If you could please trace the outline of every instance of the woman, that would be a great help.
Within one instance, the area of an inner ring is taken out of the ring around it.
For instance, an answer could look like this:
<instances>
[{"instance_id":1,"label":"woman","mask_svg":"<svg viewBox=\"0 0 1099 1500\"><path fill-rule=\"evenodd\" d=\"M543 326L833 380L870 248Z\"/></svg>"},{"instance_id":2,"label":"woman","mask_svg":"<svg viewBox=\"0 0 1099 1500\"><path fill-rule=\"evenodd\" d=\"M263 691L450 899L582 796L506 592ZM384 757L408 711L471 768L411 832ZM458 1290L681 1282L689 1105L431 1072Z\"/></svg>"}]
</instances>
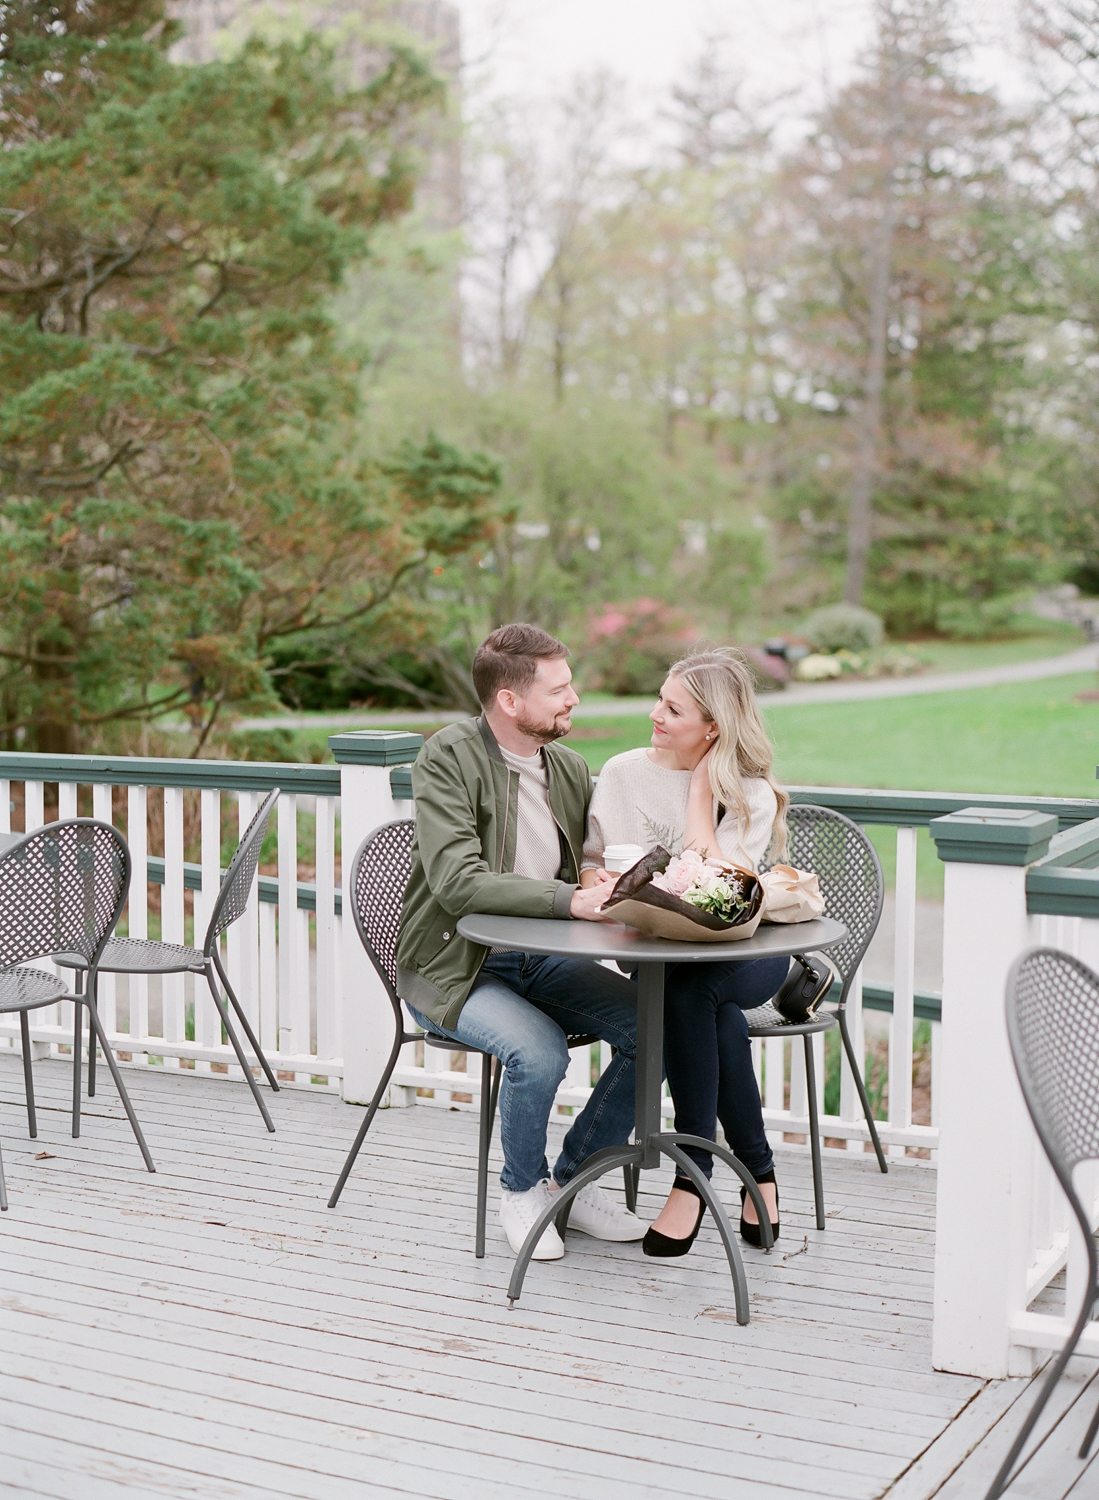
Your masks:
<instances>
[{"instance_id":1,"label":"woman","mask_svg":"<svg viewBox=\"0 0 1099 1500\"><path fill-rule=\"evenodd\" d=\"M660 844L677 854L687 847L756 870L773 839L780 854L785 846L785 814L789 799L771 777L772 749L758 711L750 671L737 651L722 649L695 653L672 666L653 711L651 747L628 751L609 760L600 773L590 808L582 883L612 879L602 867L604 848L613 843L634 843L648 849ZM780 1228L773 1158L765 1135L744 1010L760 1005L777 993L789 969L786 957L750 961L668 965L665 982L665 1060L677 1131L713 1140L719 1118L730 1147L760 1184L775 1236ZM646 1254L665 1257L685 1254L694 1242L705 1208L690 1178L678 1171L669 1198L643 1241ZM761 1244L757 1215L742 1189L741 1235L751 1244ZM687 1146L684 1150L708 1177L712 1175L712 1154Z\"/></svg>"}]
</instances>

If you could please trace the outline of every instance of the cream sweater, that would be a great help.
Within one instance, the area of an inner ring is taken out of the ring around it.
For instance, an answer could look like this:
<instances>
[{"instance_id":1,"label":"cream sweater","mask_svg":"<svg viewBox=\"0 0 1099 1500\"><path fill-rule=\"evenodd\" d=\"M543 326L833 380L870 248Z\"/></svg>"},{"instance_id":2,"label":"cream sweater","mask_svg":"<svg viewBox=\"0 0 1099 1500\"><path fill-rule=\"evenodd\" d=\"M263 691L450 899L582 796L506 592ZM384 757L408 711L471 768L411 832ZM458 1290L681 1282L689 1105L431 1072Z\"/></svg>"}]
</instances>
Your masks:
<instances>
[{"instance_id":1,"label":"cream sweater","mask_svg":"<svg viewBox=\"0 0 1099 1500\"><path fill-rule=\"evenodd\" d=\"M647 850L660 843L674 854L682 852L691 772L659 767L644 746L612 757L599 773L588 816L588 831L583 854L583 869L600 867L604 849L611 843L637 843ZM715 826L720 853L731 861L755 871L769 846L778 803L771 785L760 777L743 782L750 813L748 829L741 829L735 811L728 811Z\"/></svg>"}]
</instances>

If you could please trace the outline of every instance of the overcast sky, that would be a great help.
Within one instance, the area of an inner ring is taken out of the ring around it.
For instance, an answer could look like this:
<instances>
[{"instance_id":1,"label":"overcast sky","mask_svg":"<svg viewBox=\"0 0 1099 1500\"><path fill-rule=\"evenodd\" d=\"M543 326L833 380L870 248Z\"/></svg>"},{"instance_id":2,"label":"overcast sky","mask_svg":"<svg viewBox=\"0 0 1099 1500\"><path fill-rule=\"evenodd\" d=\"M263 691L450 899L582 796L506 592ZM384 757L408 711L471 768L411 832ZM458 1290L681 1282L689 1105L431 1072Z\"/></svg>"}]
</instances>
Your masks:
<instances>
[{"instance_id":1,"label":"overcast sky","mask_svg":"<svg viewBox=\"0 0 1099 1500\"><path fill-rule=\"evenodd\" d=\"M454 0L462 14L465 57L471 61L486 57L491 93L543 98L576 72L604 65L628 80L639 105L673 81L712 35L727 37L726 52L761 92L776 93L793 87L813 92L842 82L869 30L870 0ZM994 82L1013 96L1024 87L1022 71L1014 56L1016 0L960 0L959 13L976 44L975 65L982 82Z\"/></svg>"}]
</instances>

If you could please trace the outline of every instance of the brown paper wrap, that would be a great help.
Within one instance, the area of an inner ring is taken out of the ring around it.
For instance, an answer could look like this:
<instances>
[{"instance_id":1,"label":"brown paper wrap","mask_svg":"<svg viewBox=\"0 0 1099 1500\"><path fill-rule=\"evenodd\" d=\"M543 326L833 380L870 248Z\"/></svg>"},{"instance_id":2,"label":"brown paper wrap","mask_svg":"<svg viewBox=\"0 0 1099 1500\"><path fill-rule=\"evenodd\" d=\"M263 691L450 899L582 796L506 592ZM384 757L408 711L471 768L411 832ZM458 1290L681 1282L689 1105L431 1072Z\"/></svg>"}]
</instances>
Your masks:
<instances>
[{"instance_id":1,"label":"brown paper wrap","mask_svg":"<svg viewBox=\"0 0 1099 1500\"><path fill-rule=\"evenodd\" d=\"M728 923L651 884L652 876L665 870L672 856L659 845L619 878L614 892L603 904L602 910L613 918L654 936L688 942L730 942L752 937L760 923L764 890L752 872L734 869L744 885L749 904L743 916L734 923Z\"/></svg>"}]
</instances>

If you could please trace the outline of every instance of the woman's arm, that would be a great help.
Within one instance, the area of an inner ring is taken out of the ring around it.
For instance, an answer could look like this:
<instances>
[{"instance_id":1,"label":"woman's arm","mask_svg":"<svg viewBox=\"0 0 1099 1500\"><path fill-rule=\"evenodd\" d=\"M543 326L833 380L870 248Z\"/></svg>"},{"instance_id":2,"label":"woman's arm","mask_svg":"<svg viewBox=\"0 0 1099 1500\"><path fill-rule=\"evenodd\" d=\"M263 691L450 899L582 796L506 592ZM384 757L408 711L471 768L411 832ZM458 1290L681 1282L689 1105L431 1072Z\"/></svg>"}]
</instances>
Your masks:
<instances>
[{"instance_id":1,"label":"woman's arm","mask_svg":"<svg viewBox=\"0 0 1099 1500\"><path fill-rule=\"evenodd\" d=\"M712 749L705 754L692 773L688 795L686 823L684 837L684 848L692 848L704 857L721 855L713 817L714 799L709 777L709 765Z\"/></svg>"}]
</instances>

